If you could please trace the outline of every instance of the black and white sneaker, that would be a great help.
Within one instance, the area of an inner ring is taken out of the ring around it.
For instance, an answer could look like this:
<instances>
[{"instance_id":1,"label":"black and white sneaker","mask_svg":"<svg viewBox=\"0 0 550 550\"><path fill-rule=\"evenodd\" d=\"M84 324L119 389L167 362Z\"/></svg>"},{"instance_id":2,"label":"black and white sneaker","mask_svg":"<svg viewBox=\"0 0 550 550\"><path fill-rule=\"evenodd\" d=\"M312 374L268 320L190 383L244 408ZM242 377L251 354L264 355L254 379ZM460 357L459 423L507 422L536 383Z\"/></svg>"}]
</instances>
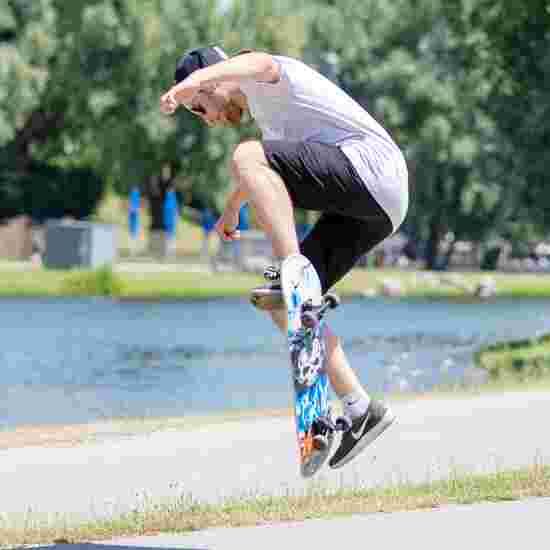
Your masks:
<instances>
[{"instance_id":1,"label":"black and white sneaker","mask_svg":"<svg viewBox=\"0 0 550 550\"><path fill-rule=\"evenodd\" d=\"M342 439L338 448L329 461L329 466L334 469L342 467L354 458L368 445L381 435L394 421L395 417L388 406L372 399L365 414L353 421L350 429L343 433Z\"/></svg>"}]
</instances>

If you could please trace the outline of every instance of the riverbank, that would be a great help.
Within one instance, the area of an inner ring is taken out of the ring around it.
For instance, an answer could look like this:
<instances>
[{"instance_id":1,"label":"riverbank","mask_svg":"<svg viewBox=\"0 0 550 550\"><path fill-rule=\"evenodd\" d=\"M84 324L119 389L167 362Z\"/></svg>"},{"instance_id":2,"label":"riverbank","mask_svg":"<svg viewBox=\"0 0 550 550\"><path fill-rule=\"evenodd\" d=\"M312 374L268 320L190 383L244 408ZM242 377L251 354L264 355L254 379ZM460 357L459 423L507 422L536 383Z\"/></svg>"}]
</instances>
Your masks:
<instances>
[{"instance_id":1,"label":"riverbank","mask_svg":"<svg viewBox=\"0 0 550 550\"><path fill-rule=\"evenodd\" d=\"M178 433L236 422L240 423L253 422L258 419L278 419L285 418L292 422L293 410L289 408L234 411L204 415L190 415L178 417L156 417L152 416L115 418L81 424L67 424L23 425L0 430L0 451L26 447L70 448L81 445L140 436L145 436L161 432L174 432ZM550 376L546 377L513 377L489 378L486 382L478 384L462 384L439 386L427 392L406 392L392 393L385 395L374 393L374 397L393 403L403 404L428 401L465 400L481 396L490 396L503 395L511 393L550 392ZM342 413L340 401L334 401L331 405L335 415Z\"/></svg>"},{"instance_id":2,"label":"riverbank","mask_svg":"<svg viewBox=\"0 0 550 550\"><path fill-rule=\"evenodd\" d=\"M2 451L0 539L5 545L40 544L108 540L114 537L197 530L218 526L230 527L348 516L355 514L434 508L450 504L520 499L532 496L550 496L550 446L538 430L521 430L510 439L510 426L527 424L532 417L545 418L549 411L548 391L478 396L467 401L452 398L392 403L399 420L394 427L347 467L335 473L326 468L310 483L300 479L296 471L295 434L289 418L260 418L246 422L229 422L186 431L170 430L128 438L102 441L68 448L25 448Z\"/></svg>"},{"instance_id":3,"label":"riverbank","mask_svg":"<svg viewBox=\"0 0 550 550\"><path fill-rule=\"evenodd\" d=\"M56 271L32 267L27 264L13 264L5 262L0 264L0 297L110 296L121 299L136 300L175 299L208 299L230 297L248 297L251 288L263 283L262 277L256 274L236 272L226 272L214 273L205 265L198 263L166 264L129 262L116 264L112 269L101 269L97 271L67 270ZM519 298L550 298L550 275L540 274L522 274L475 272L445 273L388 269L367 269L355 268L333 289L344 297L384 295L398 297L433 298L446 298L462 300L490 299L496 297Z\"/></svg>"},{"instance_id":4,"label":"riverbank","mask_svg":"<svg viewBox=\"0 0 550 550\"><path fill-rule=\"evenodd\" d=\"M515 381L545 379L550 378L550 333L528 339L510 341L484 347L473 356L477 366L485 370L492 381L501 381L510 380Z\"/></svg>"},{"instance_id":5,"label":"riverbank","mask_svg":"<svg viewBox=\"0 0 550 550\"><path fill-rule=\"evenodd\" d=\"M195 504L191 500L181 499L176 503L161 505L149 510L141 510L116 518L77 525L66 524L35 525L31 520L26 527L4 527L0 519L0 548L12 548L28 545L48 544L65 545L103 541L120 537L148 537L160 534L182 534L218 528L232 528L302 522L312 520L331 520L366 514L392 513L406 511L431 510L452 506L487 502L522 501L535 497L550 497L550 466L535 464L527 468L501 471L490 475L455 475L445 480L423 484L400 484L392 487L369 490L343 490L333 493L313 489L308 495L295 497L264 497L260 495L247 499L230 501L218 506Z\"/></svg>"}]
</instances>

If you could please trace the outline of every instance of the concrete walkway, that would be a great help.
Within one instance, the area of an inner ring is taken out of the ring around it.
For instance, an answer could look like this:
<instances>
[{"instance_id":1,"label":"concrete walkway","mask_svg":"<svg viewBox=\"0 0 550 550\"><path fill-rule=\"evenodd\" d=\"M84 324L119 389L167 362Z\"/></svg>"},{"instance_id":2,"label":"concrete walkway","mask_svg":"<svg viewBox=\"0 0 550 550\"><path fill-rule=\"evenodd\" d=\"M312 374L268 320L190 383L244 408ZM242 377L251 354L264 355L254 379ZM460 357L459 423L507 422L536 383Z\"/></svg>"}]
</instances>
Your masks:
<instances>
[{"instance_id":1,"label":"concrete walkway","mask_svg":"<svg viewBox=\"0 0 550 550\"><path fill-rule=\"evenodd\" d=\"M320 550L333 550L340 547L361 549L366 548L389 550L395 549L426 550L500 550L524 548L546 550L549 546L547 523L550 513L550 498L520 502L448 507L437 510L402 512L387 514L372 514L337 520L312 520L308 522L235 529L213 529L180 536L176 535L119 539L103 543L107 547L97 546L95 550L119 550L123 548L154 548L196 550L290 550L302 548ZM94 550L93 548L75 546L59 550Z\"/></svg>"},{"instance_id":2,"label":"concrete walkway","mask_svg":"<svg viewBox=\"0 0 550 550\"><path fill-rule=\"evenodd\" d=\"M393 404L399 420L372 446L345 468L335 471L325 468L312 482L303 481L298 474L295 437L291 418L259 418L255 420L220 424L180 431L164 431L151 434L86 444L72 448L49 448L29 447L0 451L0 512L14 526L26 518L50 517L54 514L72 520L100 518L122 513L186 495L205 502L217 502L225 498L252 495L301 494L318 485L329 488L382 486L404 481L423 482L447 477L454 472L471 472L480 473L531 465L537 460L550 463L550 439L544 426L550 415L550 393L529 392L450 399L427 399Z\"/></svg>"},{"instance_id":3,"label":"concrete walkway","mask_svg":"<svg viewBox=\"0 0 550 550\"><path fill-rule=\"evenodd\" d=\"M34 550L149 550L160 549L177 550L291 550L302 548L320 550L333 550L340 547L349 548L379 548L385 550L401 549L420 550L516 550L523 547L532 550L546 550L548 546L547 520L550 514L550 499L532 499L519 502L493 503L447 507L435 510L400 512L385 514L372 514L332 520L319 520L244 528L206 530L182 535L164 535L144 537L120 538L93 544L68 544L39 547Z\"/></svg>"}]
</instances>

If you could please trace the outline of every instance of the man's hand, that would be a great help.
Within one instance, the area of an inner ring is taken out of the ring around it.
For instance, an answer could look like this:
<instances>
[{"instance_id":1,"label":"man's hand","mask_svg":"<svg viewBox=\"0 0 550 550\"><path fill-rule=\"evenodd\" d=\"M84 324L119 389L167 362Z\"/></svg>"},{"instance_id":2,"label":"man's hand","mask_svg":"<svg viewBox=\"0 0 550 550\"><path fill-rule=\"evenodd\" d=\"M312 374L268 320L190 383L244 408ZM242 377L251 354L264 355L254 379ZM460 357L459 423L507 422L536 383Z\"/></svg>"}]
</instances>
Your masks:
<instances>
[{"instance_id":1,"label":"man's hand","mask_svg":"<svg viewBox=\"0 0 550 550\"><path fill-rule=\"evenodd\" d=\"M227 207L215 226L215 229L223 241L232 241L240 239L240 232L237 228L239 223L239 209L236 210L230 207Z\"/></svg>"},{"instance_id":2,"label":"man's hand","mask_svg":"<svg viewBox=\"0 0 550 550\"><path fill-rule=\"evenodd\" d=\"M180 104L189 104L194 96L198 93L201 88L202 79L200 74L203 70L198 70L180 83L173 86L164 94L160 97L160 109L163 114L172 115Z\"/></svg>"},{"instance_id":3,"label":"man's hand","mask_svg":"<svg viewBox=\"0 0 550 550\"><path fill-rule=\"evenodd\" d=\"M178 107L178 103L172 88L160 98L160 109L162 113L166 115L170 115L174 113Z\"/></svg>"}]
</instances>

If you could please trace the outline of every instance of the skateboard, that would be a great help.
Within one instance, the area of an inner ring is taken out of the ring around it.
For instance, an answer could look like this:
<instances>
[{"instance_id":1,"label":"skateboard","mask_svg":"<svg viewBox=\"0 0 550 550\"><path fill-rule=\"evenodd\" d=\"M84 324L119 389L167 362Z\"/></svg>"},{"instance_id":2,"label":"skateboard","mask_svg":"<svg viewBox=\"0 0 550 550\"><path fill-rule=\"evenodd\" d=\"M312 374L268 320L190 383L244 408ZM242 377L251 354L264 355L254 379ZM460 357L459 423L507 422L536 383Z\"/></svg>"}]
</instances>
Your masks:
<instances>
[{"instance_id":1,"label":"skateboard","mask_svg":"<svg viewBox=\"0 0 550 550\"><path fill-rule=\"evenodd\" d=\"M303 477L311 477L322 467L330 452L336 432L350 429L349 421L345 416L333 420L329 404L329 384L327 370L324 315L328 310L339 306L339 298L332 294L322 295L321 287L318 275L314 267L306 257L296 253L283 261L280 274L283 299L287 309L288 323L287 338L291 362L292 382L294 390L295 423L298 443L300 472Z\"/></svg>"}]
</instances>

